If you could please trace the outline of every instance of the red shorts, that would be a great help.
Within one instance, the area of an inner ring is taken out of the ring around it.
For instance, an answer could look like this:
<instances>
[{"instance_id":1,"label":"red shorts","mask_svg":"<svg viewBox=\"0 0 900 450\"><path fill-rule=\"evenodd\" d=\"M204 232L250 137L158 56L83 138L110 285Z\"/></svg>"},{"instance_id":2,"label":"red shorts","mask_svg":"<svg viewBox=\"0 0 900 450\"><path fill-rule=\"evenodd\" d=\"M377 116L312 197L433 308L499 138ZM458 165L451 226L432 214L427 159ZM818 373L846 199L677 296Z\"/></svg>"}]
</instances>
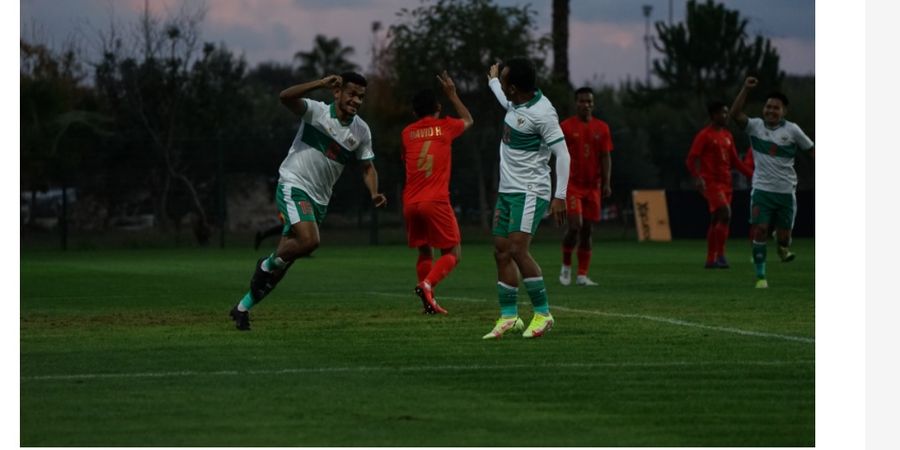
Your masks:
<instances>
[{"instance_id":1,"label":"red shorts","mask_svg":"<svg viewBox=\"0 0 900 450\"><path fill-rule=\"evenodd\" d=\"M427 245L434 248L445 249L453 247L461 242L458 225L454 212L449 202L419 202L404 206L404 216L407 232L408 244L411 249Z\"/></svg>"},{"instance_id":2,"label":"red shorts","mask_svg":"<svg viewBox=\"0 0 900 450\"><path fill-rule=\"evenodd\" d=\"M706 188L703 194L708 203L709 211L713 212L722 207L726 206L730 207L732 200L732 190L731 186L717 183L707 183Z\"/></svg>"},{"instance_id":3,"label":"red shorts","mask_svg":"<svg viewBox=\"0 0 900 450\"><path fill-rule=\"evenodd\" d=\"M599 189L587 189L576 187L570 184L567 188L567 214L580 216L585 220L593 222L599 222L601 209L601 197Z\"/></svg>"}]
</instances>

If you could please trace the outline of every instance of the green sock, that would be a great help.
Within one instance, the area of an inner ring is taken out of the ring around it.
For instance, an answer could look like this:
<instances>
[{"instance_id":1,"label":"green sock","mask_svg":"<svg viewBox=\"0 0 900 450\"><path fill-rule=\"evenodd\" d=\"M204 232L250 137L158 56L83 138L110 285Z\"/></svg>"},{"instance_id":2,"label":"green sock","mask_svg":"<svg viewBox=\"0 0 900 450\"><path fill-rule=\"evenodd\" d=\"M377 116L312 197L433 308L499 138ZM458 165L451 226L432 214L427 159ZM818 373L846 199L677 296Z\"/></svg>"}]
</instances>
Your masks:
<instances>
[{"instance_id":1,"label":"green sock","mask_svg":"<svg viewBox=\"0 0 900 450\"><path fill-rule=\"evenodd\" d=\"M752 246L753 258L756 270L756 275L758 279L764 279L766 276L766 264L767 246L765 242L761 243L753 241Z\"/></svg>"},{"instance_id":2,"label":"green sock","mask_svg":"<svg viewBox=\"0 0 900 450\"><path fill-rule=\"evenodd\" d=\"M549 316L549 308L547 292L546 290L544 281L542 277L524 279L523 281L532 303L534 312Z\"/></svg>"},{"instance_id":3,"label":"green sock","mask_svg":"<svg viewBox=\"0 0 900 450\"><path fill-rule=\"evenodd\" d=\"M253 307L255 303L249 291L248 291L238 304L238 311L249 311Z\"/></svg>"},{"instance_id":4,"label":"green sock","mask_svg":"<svg viewBox=\"0 0 900 450\"><path fill-rule=\"evenodd\" d=\"M505 284L501 282L497 282L497 291L502 317L517 317L517 288Z\"/></svg>"},{"instance_id":5,"label":"green sock","mask_svg":"<svg viewBox=\"0 0 900 450\"><path fill-rule=\"evenodd\" d=\"M287 266L287 262L285 261L274 253L272 253L263 263L263 269L267 272L271 272L275 270L282 270Z\"/></svg>"}]
</instances>

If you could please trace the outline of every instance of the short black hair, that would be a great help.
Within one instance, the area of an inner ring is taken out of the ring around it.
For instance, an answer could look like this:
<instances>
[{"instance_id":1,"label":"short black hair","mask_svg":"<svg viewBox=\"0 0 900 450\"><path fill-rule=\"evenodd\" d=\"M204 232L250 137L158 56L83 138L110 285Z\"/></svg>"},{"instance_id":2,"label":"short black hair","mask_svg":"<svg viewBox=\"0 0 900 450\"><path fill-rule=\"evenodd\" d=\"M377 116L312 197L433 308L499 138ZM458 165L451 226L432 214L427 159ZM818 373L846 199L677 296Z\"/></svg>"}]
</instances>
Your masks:
<instances>
[{"instance_id":1,"label":"short black hair","mask_svg":"<svg viewBox=\"0 0 900 450\"><path fill-rule=\"evenodd\" d=\"M714 114L720 111L724 107L729 106L725 102L717 100L707 103L707 109L708 115L712 116Z\"/></svg>"},{"instance_id":2,"label":"short black hair","mask_svg":"<svg viewBox=\"0 0 900 450\"><path fill-rule=\"evenodd\" d=\"M343 84L352 83L362 87L367 87L367 82L366 78L362 75L356 72L348 71L340 74Z\"/></svg>"},{"instance_id":3,"label":"short black hair","mask_svg":"<svg viewBox=\"0 0 900 450\"><path fill-rule=\"evenodd\" d=\"M789 102L787 96L783 93L779 91L773 91L767 95L766 99L775 99L780 100L785 107L789 105Z\"/></svg>"},{"instance_id":4,"label":"short black hair","mask_svg":"<svg viewBox=\"0 0 900 450\"><path fill-rule=\"evenodd\" d=\"M585 86L577 89L574 94L577 99L578 94L586 93L594 95L593 94L593 89L587 86Z\"/></svg>"},{"instance_id":5,"label":"short black hair","mask_svg":"<svg viewBox=\"0 0 900 450\"><path fill-rule=\"evenodd\" d=\"M522 57L517 57L506 61L505 66L509 68L507 79L508 84L514 86L519 90L527 92L533 92L536 88L536 70L534 64L529 59Z\"/></svg>"},{"instance_id":6,"label":"short black hair","mask_svg":"<svg viewBox=\"0 0 900 450\"><path fill-rule=\"evenodd\" d=\"M418 91L414 96L412 102L414 112L419 117L425 117L434 114L437 110L437 98L434 90L429 88Z\"/></svg>"}]
</instances>

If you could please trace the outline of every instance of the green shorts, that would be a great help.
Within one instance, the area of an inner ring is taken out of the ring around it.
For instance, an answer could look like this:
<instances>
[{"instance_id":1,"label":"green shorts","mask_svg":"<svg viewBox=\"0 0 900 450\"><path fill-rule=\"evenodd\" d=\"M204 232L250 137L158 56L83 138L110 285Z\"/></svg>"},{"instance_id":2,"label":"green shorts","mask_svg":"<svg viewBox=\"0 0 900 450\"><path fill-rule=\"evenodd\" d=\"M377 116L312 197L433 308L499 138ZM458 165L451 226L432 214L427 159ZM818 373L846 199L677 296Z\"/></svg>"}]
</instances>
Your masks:
<instances>
[{"instance_id":1,"label":"green shorts","mask_svg":"<svg viewBox=\"0 0 900 450\"><path fill-rule=\"evenodd\" d=\"M523 232L534 235L542 218L549 206L549 202L530 193L498 193L494 214L492 234L495 236L506 237L513 232Z\"/></svg>"},{"instance_id":2,"label":"green shorts","mask_svg":"<svg viewBox=\"0 0 900 450\"><path fill-rule=\"evenodd\" d=\"M776 193L755 189L751 193L750 208L751 206L750 223L755 225L764 224L774 225L776 229L792 229L796 214L796 197L794 193Z\"/></svg>"},{"instance_id":3,"label":"green shorts","mask_svg":"<svg viewBox=\"0 0 900 450\"><path fill-rule=\"evenodd\" d=\"M279 184L276 190L276 194L275 198L279 213L279 217L283 224L282 234L286 236L291 234L291 226L295 223L303 221L311 222L314 221L318 226L322 223L327 211L327 205L321 205L312 200L307 193L300 188Z\"/></svg>"}]
</instances>

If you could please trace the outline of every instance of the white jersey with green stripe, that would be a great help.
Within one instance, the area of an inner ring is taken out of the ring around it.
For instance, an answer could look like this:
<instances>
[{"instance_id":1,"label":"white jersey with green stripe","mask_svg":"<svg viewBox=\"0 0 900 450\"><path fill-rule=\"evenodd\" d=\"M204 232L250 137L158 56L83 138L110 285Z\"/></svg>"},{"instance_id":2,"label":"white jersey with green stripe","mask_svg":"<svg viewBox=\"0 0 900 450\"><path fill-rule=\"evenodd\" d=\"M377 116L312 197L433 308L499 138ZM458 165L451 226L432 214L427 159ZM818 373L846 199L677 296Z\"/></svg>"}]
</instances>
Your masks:
<instances>
[{"instance_id":1,"label":"white jersey with green stripe","mask_svg":"<svg viewBox=\"0 0 900 450\"><path fill-rule=\"evenodd\" d=\"M332 194L332 190L345 165L354 160L373 160L374 156L371 143L371 133L367 124L359 116L354 116L349 123L342 123L337 117L334 104L328 104L304 98L307 108L288 154L279 168L279 184L297 187L306 192L313 201L322 205L327 205Z\"/></svg>"},{"instance_id":2,"label":"white jersey with green stripe","mask_svg":"<svg viewBox=\"0 0 900 450\"><path fill-rule=\"evenodd\" d=\"M755 166L752 181L752 188L775 193L794 193L797 183L797 177L794 167L794 159L798 150L810 150L815 144L794 122L784 121L775 128L768 128L762 118L749 118L745 130L750 137L751 147Z\"/></svg>"},{"instance_id":3,"label":"white jersey with green stripe","mask_svg":"<svg viewBox=\"0 0 900 450\"><path fill-rule=\"evenodd\" d=\"M550 101L538 90L531 100L523 104L515 105L508 101L504 102L507 112L504 121L503 134L500 145L500 178L498 191L502 193L532 193L545 200L551 201L551 182L549 161L551 152L549 147L564 140L557 113ZM495 77L490 83L492 89L502 103L505 99L500 90L500 84Z\"/></svg>"}]
</instances>

